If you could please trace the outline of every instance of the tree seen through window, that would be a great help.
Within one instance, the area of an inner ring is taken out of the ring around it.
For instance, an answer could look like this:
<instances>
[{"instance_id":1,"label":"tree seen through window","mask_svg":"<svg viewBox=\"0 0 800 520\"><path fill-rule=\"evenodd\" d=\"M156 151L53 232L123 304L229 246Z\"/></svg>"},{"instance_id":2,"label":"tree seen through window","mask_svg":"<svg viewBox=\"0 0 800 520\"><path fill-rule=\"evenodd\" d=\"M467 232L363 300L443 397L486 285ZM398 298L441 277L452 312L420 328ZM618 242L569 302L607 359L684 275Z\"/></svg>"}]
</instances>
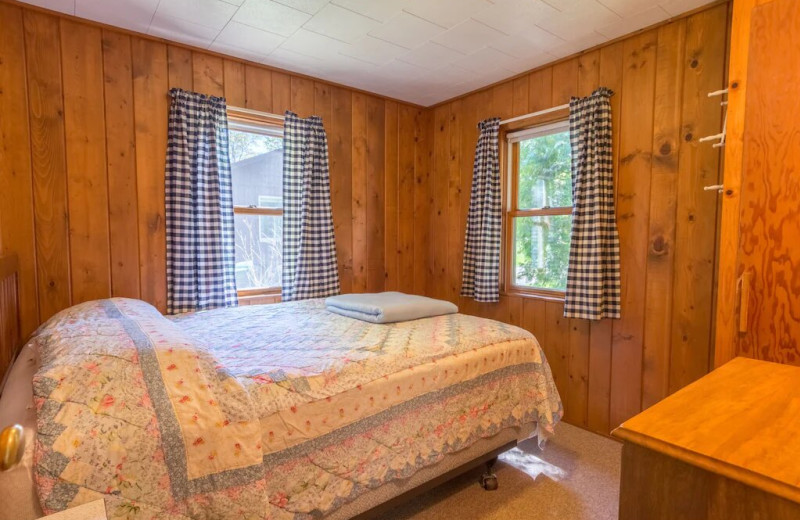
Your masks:
<instances>
[{"instance_id":1,"label":"tree seen through window","mask_svg":"<svg viewBox=\"0 0 800 520\"><path fill-rule=\"evenodd\" d=\"M514 240L512 254L513 284L522 287L562 290L566 289L566 281L570 242L572 197L571 188L571 154L568 131L562 131L519 141L513 149L518 154L517 167L517 187L518 199L512 212L513 236Z\"/></svg>"}]
</instances>

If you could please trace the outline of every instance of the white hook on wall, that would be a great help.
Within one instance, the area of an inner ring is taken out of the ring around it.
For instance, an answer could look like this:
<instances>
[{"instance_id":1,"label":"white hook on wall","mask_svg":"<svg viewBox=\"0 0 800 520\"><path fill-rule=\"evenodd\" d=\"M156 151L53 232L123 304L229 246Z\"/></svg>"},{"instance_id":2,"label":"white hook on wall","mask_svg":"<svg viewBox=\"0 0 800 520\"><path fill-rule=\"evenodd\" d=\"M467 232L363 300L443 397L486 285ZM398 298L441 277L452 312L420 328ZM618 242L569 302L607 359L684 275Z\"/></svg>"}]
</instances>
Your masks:
<instances>
[{"instance_id":1,"label":"white hook on wall","mask_svg":"<svg viewBox=\"0 0 800 520\"><path fill-rule=\"evenodd\" d=\"M699 139L699 142L718 141L711 147L718 148L723 147L725 144L727 121L727 111L726 109L724 114L722 131L720 133L705 137ZM726 95L729 93L727 88L708 93L708 97L712 97ZM721 106L727 108L727 101L724 100L720 102Z\"/></svg>"}]
</instances>

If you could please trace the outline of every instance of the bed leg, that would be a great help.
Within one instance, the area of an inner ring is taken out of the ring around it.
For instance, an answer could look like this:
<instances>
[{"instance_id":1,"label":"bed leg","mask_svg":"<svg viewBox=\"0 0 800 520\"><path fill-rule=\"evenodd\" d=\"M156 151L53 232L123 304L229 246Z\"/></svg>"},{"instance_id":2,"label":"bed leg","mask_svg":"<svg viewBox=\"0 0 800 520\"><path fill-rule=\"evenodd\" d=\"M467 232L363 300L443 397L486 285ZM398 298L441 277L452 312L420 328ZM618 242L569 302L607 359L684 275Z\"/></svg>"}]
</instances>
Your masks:
<instances>
[{"instance_id":1,"label":"bed leg","mask_svg":"<svg viewBox=\"0 0 800 520\"><path fill-rule=\"evenodd\" d=\"M486 472L481 476L480 483L483 488L488 491L493 491L498 489L498 483L497 476L493 472L493 466L497 461L497 457L495 457L486 462Z\"/></svg>"}]
</instances>

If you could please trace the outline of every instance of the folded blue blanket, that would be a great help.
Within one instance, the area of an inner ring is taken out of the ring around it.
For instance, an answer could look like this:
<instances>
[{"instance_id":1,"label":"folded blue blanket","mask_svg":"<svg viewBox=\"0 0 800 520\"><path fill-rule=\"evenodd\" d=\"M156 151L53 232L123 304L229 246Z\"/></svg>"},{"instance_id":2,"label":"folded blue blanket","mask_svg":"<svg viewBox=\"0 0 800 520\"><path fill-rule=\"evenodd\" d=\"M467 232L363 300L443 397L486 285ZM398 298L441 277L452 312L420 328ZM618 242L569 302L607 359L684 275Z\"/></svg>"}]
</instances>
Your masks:
<instances>
[{"instance_id":1,"label":"folded blue blanket","mask_svg":"<svg viewBox=\"0 0 800 520\"><path fill-rule=\"evenodd\" d=\"M373 323L390 323L454 313L458 312L457 306L450 302L416 295L411 295L399 292L383 292L381 293L346 294L326 298L325 303L328 310L338 314Z\"/></svg>"}]
</instances>

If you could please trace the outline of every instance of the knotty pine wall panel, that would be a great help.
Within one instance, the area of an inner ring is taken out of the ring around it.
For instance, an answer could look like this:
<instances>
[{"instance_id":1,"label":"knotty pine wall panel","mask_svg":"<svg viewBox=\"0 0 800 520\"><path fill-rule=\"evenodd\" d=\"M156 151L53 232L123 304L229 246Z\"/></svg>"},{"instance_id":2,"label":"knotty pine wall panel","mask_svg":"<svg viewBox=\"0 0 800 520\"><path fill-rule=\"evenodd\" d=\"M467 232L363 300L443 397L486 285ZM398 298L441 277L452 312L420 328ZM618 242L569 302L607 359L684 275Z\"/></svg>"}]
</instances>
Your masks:
<instances>
[{"instance_id":1,"label":"knotty pine wall panel","mask_svg":"<svg viewBox=\"0 0 800 520\"><path fill-rule=\"evenodd\" d=\"M629 417L707 372L712 354L713 269L717 231L717 193L703 191L701 187L719 182L720 154L698 138L719 132L722 114L718 101L705 97L708 91L724 88L729 4L720 4L432 108L432 201L428 295L452 300L465 312L523 326L537 336L548 358L565 407L566 421L605 434ZM489 116L512 117L568 102L571 96L589 94L600 85L616 91L611 99L614 128L614 162L622 270L622 319L593 322L563 318L563 302L516 294L502 294L499 304L479 304L459 296L462 253L478 121Z\"/></svg>"},{"instance_id":2,"label":"knotty pine wall panel","mask_svg":"<svg viewBox=\"0 0 800 520\"><path fill-rule=\"evenodd\" d=\"M277 113L292 110L303 116L322 115L329 139L333 212L342 291L380 291L387 287L423 292L427 284L427 246L425 217L431 200L428 185L432 145L428 142L429 118L425 109L266 67L13 4L0 3L0 176L0 252L19 255L23 331L26 336L57 311L89 299L118 296L143 298L165 312L166 298L164 175L169 88L178 87L227 98L230 105ZM256 301L271 302L275 297L266 297Z\"/></svg>"},{"instance_id":3,"label":"knotty pine wall panel","mask_svg":"<svg viewBox=\"0 0 800 520\"><path fill-rule=\"evenodd\" d=\"M34 230L35 223L34 204L35 197L32 179L31 136L28 114L28 91L26 83L26 54L22 10L0 3L0 19L3 29L0 33L0 115L0 209L0 223L2 230L0 241L3 251L16 253L19 263L19 286L24 298L20 295L20 316L23 334L30 333L38 323L39 308L36 245Z\"/></svg>"}]
</instances>

